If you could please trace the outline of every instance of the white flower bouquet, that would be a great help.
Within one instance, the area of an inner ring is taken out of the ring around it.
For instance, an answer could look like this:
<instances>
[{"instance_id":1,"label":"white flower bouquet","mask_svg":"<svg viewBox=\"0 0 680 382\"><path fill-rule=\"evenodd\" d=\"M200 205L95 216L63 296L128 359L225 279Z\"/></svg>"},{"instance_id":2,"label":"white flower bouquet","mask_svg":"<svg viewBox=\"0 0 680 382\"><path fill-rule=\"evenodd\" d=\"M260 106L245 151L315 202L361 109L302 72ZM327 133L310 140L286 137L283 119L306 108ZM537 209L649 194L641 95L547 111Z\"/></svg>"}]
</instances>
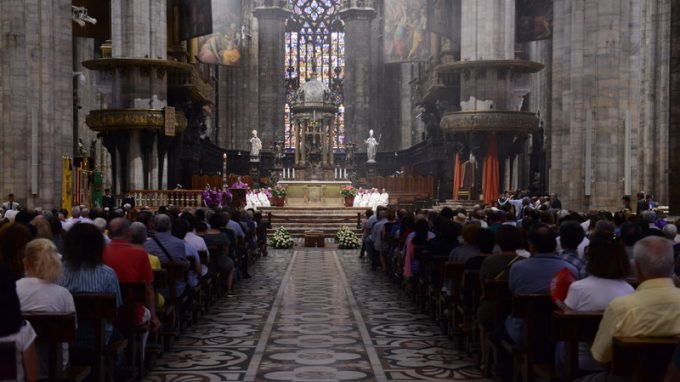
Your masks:
<instances>
[{"instance_id":1,"label":"white flower bouquet","mask_svg":"<svg viewBox=\"0 0 680 382\"><path fill-rule=\"evenodd\" d=\"M290 233L283 227L278 227L274 233L271 239L271 244L273 248L282 249L289 249L294 247L294 241Z\"/></svg>"},{"instance_id":2,"label":"white flower bouquet","mask_svg":"<svg viewBox=\"0 0 680 382\"><path fill-rule=\"evenodd\" d=\"M335 237L335 241L339 249L357 249L361 247L361 241L359 238L349 227L343 226L336 232Z\"/></svg>"}]
</instances>

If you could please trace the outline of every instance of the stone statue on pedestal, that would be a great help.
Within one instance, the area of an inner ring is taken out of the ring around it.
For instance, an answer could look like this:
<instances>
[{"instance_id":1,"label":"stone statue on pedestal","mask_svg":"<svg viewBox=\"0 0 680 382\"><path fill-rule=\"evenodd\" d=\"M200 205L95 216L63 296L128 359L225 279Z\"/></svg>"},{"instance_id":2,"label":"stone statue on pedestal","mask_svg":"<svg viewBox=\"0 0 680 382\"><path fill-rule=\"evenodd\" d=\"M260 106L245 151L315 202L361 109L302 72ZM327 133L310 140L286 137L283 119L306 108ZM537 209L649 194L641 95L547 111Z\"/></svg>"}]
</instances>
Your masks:
<instances>
[{"instance_id":1,"label":"stone statue on pedestal","mask_svg":"<svg viewBox=\"0 0 680 382\"><path fill-rule=\"evenodd\" d=\"M367 163L375 163L376 161L377 147L379 143L378 140L376 140L373 136L374 132L371 128L371 130L369 130L369 137L365 142L367 145Z\"/></svg>"},{"instance_id":2,"label":"stone statue on pedestal","mask_svg":"<svg viewBox=\"0 0 680 382\"><path fill-rule=\"evenodd\" d=\"M251 147L250 156L250 160L253 162L259 162L260 158L260 152L262 148L262 143L260 139L258 138L257 134L257 130L253 130L251 135L253 135L250 140Z\"/></svg>"}]
</instances>

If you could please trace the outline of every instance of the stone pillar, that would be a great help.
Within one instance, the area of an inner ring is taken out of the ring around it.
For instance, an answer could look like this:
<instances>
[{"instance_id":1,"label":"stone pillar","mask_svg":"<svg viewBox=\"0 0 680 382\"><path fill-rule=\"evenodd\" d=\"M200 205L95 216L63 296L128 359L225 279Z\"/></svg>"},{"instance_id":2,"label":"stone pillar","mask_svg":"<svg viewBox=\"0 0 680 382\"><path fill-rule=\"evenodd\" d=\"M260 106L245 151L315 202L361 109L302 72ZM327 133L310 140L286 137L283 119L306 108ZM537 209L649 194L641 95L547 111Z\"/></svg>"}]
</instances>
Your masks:
<instances>
[{"instance_id":1,"label":"stone pillar","mask_svg":"<svg viewBox=\"0 0 680 382\"><path fill-rule=\"evenodd\" d=\"M4 201L8 193L13 192L21 206L50 208L61 207L62 155L73 155L73 74L71 1L59 0L2 0L0 4L0 21L3 37L0 41L0 91L3 95L0 99L0 187L0 194ZM37 148L37 156L32 158L31 151Z\"/></svg>"},{"instance_id":2,"label":"stone pillar","mask_svg":"<svg viewBox=\"0 0 680 382\"><path fill-rule=\"evenodd\" d=\"M111 0L111 20L112 58L130 58L154 60L167 60L167 4L165 0ZM119 142L117 150L128 154L119 156L121 162L116 176L122 177L115 192L125 192L129 189L142 189L159 188L166 180L159 175L164 172L161 166L165 159L160 157L156 159L154 147L158 145L156 134L149 131L136 130L129 132L129 147L121 147ZM161 109L167 105L167 78L164 73L151 69L149 63L143 63L121 70L116 70L113 77L113 87L112 108L137 109Z\"/></svg>"},{"instance_id":3,"label":"stone pillar","mask_svg":"<svg viewBox=\"0 0 680 382\"><path fill-rule=\"evenodd\" d=\"M670 171L668 193L669 191L669 203L670 213L674 216L680 215L680 175L680 137L680 3L673 1L671 13L671 66L670 93L670 119L668 148L669 156L669 167Z\"/></svg>"},{"instance_id":4,"label":"stone pillar","mask_svg":"<svg viewBox=\"0 0 680 382\"><path fill-rule=\"evenodd\" d=\"M271 4L259 3L253 12L258 21L258 62L259 116L258 131L264 142L283 140L284 118L285 90L284 84L285 64L284 60L285 54L285 22L291 13L287 8L287 1L270 2Z\"/></svg>"},{"instance_id":5,"label":"stone pillar","mask_svg":"<svg viewBox=\"0 0 680 382\"><path fill-rule=\"evenodd\" d=\"M343 8L338 12L345 24L345 70L344 85L346 136L346 140L357 144L362 141L362 137L367 136L370 129L372 105L370 97L372 80L371 59L371 23L376 14L373 1L360 1L352 0L343 2Z\"/></svg>"},{"instance_id":6,"label":"stone pillar","mask_svg":"<svg viewBox=\"0 0 680 382\"><path fill-rule=\"evenodd\" d=\"M669 120L670 4L669 0L638 1L634 0L588 0L581 2L556 0L554 6L555 21L552 64L552 111L550 127L550 189L560 194L564 207L577 210L618 208L621 196L625 193L626 176L630 173L631 194L643 190L651 193L663 204L667 202L668 180ZM592 116L591 197L585 195L586 127L587 115ZM630 138L631 146L628 171L624 166L626 162L626 119L630 124Z\"/></svg>"}]
</instances>

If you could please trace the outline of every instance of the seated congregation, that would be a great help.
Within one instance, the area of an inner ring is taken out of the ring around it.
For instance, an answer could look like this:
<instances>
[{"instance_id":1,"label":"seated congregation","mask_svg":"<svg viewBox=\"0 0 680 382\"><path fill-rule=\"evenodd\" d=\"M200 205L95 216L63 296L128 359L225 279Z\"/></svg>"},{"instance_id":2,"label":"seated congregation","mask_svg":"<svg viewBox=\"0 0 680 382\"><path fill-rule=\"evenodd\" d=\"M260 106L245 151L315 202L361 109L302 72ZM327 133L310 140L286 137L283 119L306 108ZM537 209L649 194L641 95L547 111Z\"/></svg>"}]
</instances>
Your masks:
<instances>
[{"instance_id":1,"label":"seated congregation","mask_svg":"<svg viewBox=\"0 0 680 382\"><path fill-rule=\"evenodd\" d=\"M487 209L478 205L467 211L461 206L434 211L410 211L381 207L366 211L363 245L359 257L366 257L373 271L381 270L403 288L421 310L435 320L461 350L474 357L485 375L500 380L533 380L537 378L560 380L616 381L621 380L651 381L680 380L680 290L676 287L680 266L680 239L677 226L663 219L659 211L648 210L636 215L625 209L618 212L592 211L586 215L554 208L547 202L539 207L525 202L525 207L516 211L512 203L497 203Z\"/></svg>"},{"instance_id":2,"label":"seated congregation","mask_svg":"<svg viewBox=\"0 0 680 382\"><path fill-rule=\"evenodd\" d=\"M69 218L67 211L10 211L0 223L0 307L0 380L98 381L125 380L144 377L157 359L172 348L174 342L188 326L195 324L221 296L229 297L237 293L239 280L250 277L249 267L258 257L267 255L266 230L269 225L260 214L242 210L162 208L158 211L130 209L103 210L74 207Z\"/></svg>"}]
</instances>

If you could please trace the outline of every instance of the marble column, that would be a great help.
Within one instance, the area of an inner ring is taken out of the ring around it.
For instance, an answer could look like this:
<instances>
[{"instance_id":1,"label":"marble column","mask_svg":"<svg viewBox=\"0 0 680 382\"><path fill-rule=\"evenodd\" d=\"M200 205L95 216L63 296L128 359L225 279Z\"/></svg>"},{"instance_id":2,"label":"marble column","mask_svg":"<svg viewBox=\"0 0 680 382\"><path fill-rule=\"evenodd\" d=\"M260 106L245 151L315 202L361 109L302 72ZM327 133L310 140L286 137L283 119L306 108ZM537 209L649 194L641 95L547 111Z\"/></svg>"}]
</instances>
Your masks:
<instances>
[{"instance_id":1,"label":"marble column","mask_svg":"<svg viewBox=\"0 0 680 382\"><path fill-rule=\"evenodd\" d=\"M371 24L376 15L376 12L373 1L361 1L352 0L344 2L339 14L345 24L345 70L344 85L346 136L346 140L359 145L363 137L367 137L371 121L371 101L370 97L372 80L371 73Z\"/></svg>"},{"instance_id":2,"label":"marble column","mask_svg":"<svg viewBox=\"0 0 680 382\"><path fill-rule=\"evenodd\" d=\"M668 150L669 154L669 167L670 171L668 193L669 191L669 201L670 213L674 216L680 215L680 175L680 137L680 3L672 2L671 27L671 51L670 108L670 118Z\"/></svg>"},{"instance_id":3,"label":"marble column","mask_svg":"<svg viewBox=\"0 0 680 382\"><path fill-rule=\"evenodd\" d=\"M34 1L4 0L0 2L0 22L4 36L0 41L0 126L0 194L4 201L8 193L14 193L18 202L30 209L36 207L48 208L61 207L62 155L73 155L73 83L73 43L71 13L71 2L63 0L38 0Z\"/></svg>"},{"instance_id":4,"label":"marble column","mask_svg":"<svg viewBox=\"0 0 680 382\"><path fill-rule=\"evenodd\" d=\"M260 2L253 12L258 21L258 62L259 116L258 129L266 148L269 145L265 142L283 140L285 94L284 79L285 61L285 22L291 13L287 8L287 1L277 1L267 3Z\"/></svg>"}]
</instances>

